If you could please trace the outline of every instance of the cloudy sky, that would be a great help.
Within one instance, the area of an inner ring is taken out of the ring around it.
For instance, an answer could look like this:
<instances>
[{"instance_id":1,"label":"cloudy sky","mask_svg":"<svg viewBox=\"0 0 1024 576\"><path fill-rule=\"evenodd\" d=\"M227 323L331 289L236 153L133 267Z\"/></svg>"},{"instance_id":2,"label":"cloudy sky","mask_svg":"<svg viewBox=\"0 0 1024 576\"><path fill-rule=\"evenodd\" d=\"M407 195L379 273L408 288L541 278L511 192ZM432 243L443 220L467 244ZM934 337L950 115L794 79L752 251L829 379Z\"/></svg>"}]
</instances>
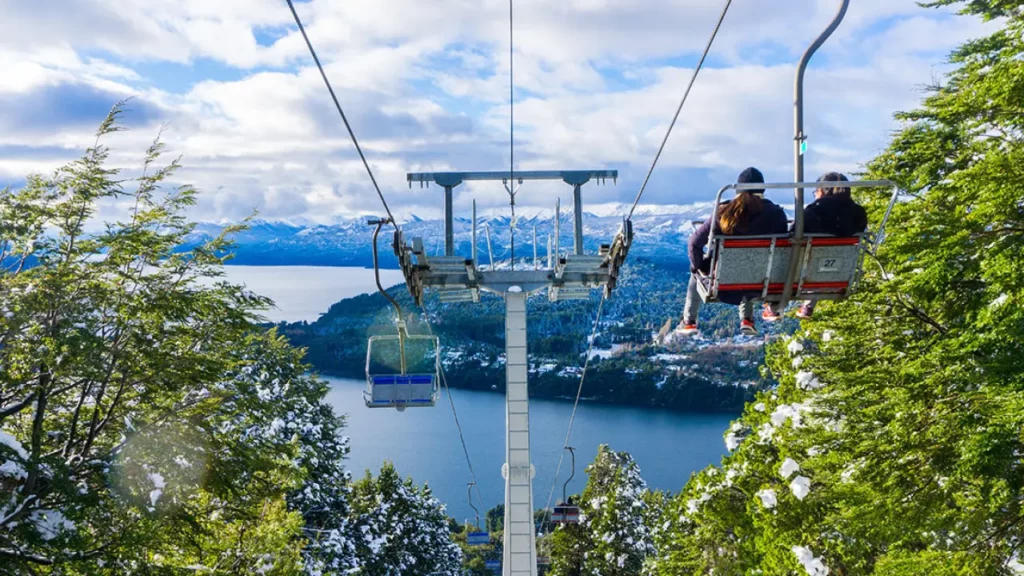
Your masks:
<instances>
[{"instance_id":1,"label":"cloudy sky","mask_svg":"<svg viewBox=\"0 0 1024 576\"><path fill-rule=\"evenodd\" d=\"M115 164L130 172L162 125L169 151L184 158L178 178L204 191L196 217L214 221L236 220L258 210L261 218L320 223L381 210L284 0L1 0L0 61L0 185L19 185L28 173L50 171L92 143L92 131L114 102L133 95L126 121L131 130L109 138ZM399 217L439 215L440 195L437 187L407 189L406 171L508 169L508 3L491 0L311 0L296 5L383 189ZM585 189L590 206L632 201L721 8L720 0L515 0L516 169L618 168L619 184ZM684 204L705 200L746 165L757 165L772 179L792 178L792 78L799 55L833 15L838 0L736 0L648 189L644 204ZM853 0L845 23L816 58L807 77L808 173L856 169L886 145L894 111L913 107L924 86L941 78L945 57L956 44L987 31L982 22L944 10L918 8L913 0ZM457 210L465 211L471 198L496 209L508 200L499 182L457 188ZM518 197L525 210L550 205L555 192L567 199L568 186L526 184Z\"/></svg>"}]
</instances>

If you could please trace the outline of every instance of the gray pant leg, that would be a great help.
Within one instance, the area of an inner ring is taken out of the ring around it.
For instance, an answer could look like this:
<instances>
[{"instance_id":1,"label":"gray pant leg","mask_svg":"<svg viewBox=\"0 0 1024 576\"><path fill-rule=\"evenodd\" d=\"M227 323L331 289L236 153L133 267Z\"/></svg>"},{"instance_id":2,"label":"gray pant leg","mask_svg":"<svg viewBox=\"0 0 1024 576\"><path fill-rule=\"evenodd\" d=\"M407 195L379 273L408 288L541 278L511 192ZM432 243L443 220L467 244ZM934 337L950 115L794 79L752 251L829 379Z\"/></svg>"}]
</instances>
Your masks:
<instances>
[{"instance_id":1,"label":"gray pant leg","mask_svg":"<svg viewBox=\"0 0 1024 576\"><path fill-rule=\"evenodd\" d=\"M746 320L753 320L753 309L754 305L752 300L745 298L738 307L741 321Z\"/></svg>"},{"instance_id":2,"label":"gray pant leg","mask_svg":"<svg viewBox=\"0 0 1024 576\"><path fill-rule=\"evenodd\" d=\"M698 278L692 274L688 284L685 306L683 312L682 320L684 324L692 324L696 323L699 311L702 304L702 300L698 291L697 286Z\"/></svg>"}]
</instances>

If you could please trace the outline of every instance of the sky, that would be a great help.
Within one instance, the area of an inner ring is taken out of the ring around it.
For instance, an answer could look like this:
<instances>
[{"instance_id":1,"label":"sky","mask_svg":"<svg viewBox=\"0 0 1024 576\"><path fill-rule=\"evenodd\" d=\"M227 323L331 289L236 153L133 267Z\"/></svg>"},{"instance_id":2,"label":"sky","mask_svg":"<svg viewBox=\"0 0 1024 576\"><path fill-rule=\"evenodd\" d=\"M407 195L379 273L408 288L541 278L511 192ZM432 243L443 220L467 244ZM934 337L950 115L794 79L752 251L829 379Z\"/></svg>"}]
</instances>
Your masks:
<instances>
[{"instance_id":1,"label":"sky","mask_svg":"<svg viewBox=\"0 0 1024 576\"><path fill-rule=\"evenodd\" d=\"M284 0L0 0L3 18L0 53L0 186L19 186L29 173L48 173L93 144L95 128L115 102L131 97L124 121L129 130L108 137L112 166L137 175L146 148L157 135L183 164L174 181L202 190L193 218L219 223L257 214L259 218L317 225L382 211L378 200ZM295 4L396 218L437 217L442 213L442 189L407 187L406 172L509 169L509 5L495 0L310 0ZM618 183L583 188L586 208L607 213L634 199L723 4L716 0L514 0L515 169L618 169ZM793 173L793 77L800 55L834 15L839 0L735 0L645 194L643 205L665 206L707 201L747 165L758 166L771 181L790 181ZM986 34L994 26L946 9L923 9L912 0L853 0L844 24L814 58L806 78L807 173L810 178L830 170L855 171L883 149L896 126L892 113L913 108L928 85L941 81L949 51L962 41ZM467 216L473 198L484 212L508 212L508 194L500 183L468 183L455 189L455 213ZM527 182L516 197L519 213L550 212L556 195L569 202L572 190L564 184ZM101 216L116 217L120 207L108 205Z\"/></svg>"}]
</instances>

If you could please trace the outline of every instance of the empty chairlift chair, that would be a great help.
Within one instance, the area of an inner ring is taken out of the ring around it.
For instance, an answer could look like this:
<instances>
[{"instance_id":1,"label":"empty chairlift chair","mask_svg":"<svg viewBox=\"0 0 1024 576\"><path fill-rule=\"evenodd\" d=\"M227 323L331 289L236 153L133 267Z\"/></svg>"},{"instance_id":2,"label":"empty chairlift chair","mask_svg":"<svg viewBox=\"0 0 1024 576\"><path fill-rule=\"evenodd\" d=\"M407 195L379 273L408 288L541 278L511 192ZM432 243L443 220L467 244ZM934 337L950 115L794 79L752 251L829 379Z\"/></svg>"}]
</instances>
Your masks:
<instances>
[{"instance_id":1,"label":"empty chairlift chair","mask_svg":"<svg viewBox=\"0 0 1024 576\"><path fill-rule=\"evenodd\" d=\"M439 376L440 366L438 337L406 334L404 326L400 325L398 335L374 336L369 339L366 364L367 390L363 393L366 405L372 408L395 408L401 411L408 407L425 407L434 406L439 395Z\"/></svg>"},{"instance_id":2,"label":"empty chairlift chair","mask_svg":"<svg viewBox=\"0 0 1024 576\"><path fill-rule=\"evenodd\" d=\"M791 301L839 300L850 296L856 289L865 252L873 252L881 242L885 226L899 193L898 189L889 181L842 182L844 187L893 187L893 192L887 212L875 234L867 233L850 237L841 237L819 234L800 234L799 240L796 233L758 236L727 236L711 234L707 249L712 258L710 275L699 278L698 291L705 302L717 302L724 293L741 293L752 299L785 304ZM771 189L815 188L817 184L784 184L728 185L719 191L715 206L720 205L723 193L730 189L764 188ZM802 229L803 210L796 210L797 229ZM711 218L717 218L717 209ZM791 288L787 295L787 282Z\"/></svg>"}]
</instances>

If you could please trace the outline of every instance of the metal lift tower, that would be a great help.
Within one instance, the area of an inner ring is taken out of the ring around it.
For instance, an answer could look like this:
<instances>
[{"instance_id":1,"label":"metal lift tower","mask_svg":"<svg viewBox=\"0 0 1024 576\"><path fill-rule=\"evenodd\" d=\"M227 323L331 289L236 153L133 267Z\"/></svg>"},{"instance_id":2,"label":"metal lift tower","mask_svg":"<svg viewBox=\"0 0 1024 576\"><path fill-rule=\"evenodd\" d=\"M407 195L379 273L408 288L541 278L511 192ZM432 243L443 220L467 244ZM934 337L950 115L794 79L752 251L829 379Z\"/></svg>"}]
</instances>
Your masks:
<instances>
[{"instance_id":1,"label":"metal lift tower","mask_svg":"<svg viewBox=\"0 0 1024 576\"><path fill-rule=\"evenodd\" d=\"M633 230L627 219L611 243L602 245L598 254L584 254L581 186L592 180L617 179L617 170L590 171L525 171L512 174L512 178L521 185L524 180L561 180L573 187L574 241L571 253L561 255L557 246L558 215L556 210L555 258L549 255L543 268L536 256L536 239L534 243L534 265L529 269L480 269L477 265L475 202L472 223L472 255L468 257L455 255L453 203L453 189L465 181L502 181L508 190L510 172L449 172L408 174L408 183L436 184L444 188L445 256L428 256L419 237L407 244L401 231L396 231L393 247L416 305L422 305L424 288L437 289L443 302L478 301L481 289L504 297L506 309L506 462L502 468L505 485L503 576L537 576L537 561L532 482L535 472L530 453L526 301L530 295L547 288L551 301L589 298L591 289L604 288L604 298L611 294L631 243Z\"/></svg>"}]
</instances>

